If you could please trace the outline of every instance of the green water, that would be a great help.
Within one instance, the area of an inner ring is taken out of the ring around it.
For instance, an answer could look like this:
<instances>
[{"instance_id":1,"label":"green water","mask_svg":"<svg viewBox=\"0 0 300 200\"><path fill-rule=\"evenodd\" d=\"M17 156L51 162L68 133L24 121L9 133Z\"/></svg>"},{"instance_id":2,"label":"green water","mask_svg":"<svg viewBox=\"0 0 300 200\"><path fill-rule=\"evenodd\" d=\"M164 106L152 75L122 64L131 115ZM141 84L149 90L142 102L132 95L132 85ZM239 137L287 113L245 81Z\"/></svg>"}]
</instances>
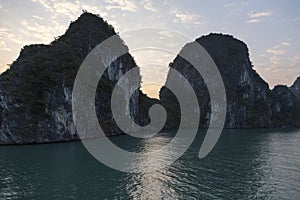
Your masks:
<instances>
[{"instance_id":1,"label":"green water","mask_svg":"<svg viewBox=\"0 0 300 200\"><path fill-rule=\"evenodd\" d=\"M153 173L139 174L134 174L119 172L103 165L96 160L88 153L80 142L53 144L17 146L0 146L0 199L300 199L300 131L294 130L225 130L212 152L204 159L198 159L197 155L202 141L202 130L188 151L178 160L170 166ZM111 137L111 140L120 146L130 150L150 151L169 142L174 133L166 133L153 138L144 140L135 140L128 136ZM149 165L153 164L149 157Z\"/></svg>"}]
</instances>

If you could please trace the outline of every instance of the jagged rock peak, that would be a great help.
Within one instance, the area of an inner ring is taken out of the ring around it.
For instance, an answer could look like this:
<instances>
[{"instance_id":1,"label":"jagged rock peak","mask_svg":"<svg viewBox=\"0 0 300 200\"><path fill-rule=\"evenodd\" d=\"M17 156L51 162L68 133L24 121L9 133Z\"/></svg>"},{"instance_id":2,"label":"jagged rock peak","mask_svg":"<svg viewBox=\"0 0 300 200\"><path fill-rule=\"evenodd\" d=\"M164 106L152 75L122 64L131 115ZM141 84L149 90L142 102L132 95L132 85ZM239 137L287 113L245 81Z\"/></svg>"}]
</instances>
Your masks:
<instances>
[{"instance_id":1,"label":"jagged rock peak","mask_svg":"<svg viewBox=\"0 0 300 200\"><path fill-rule=\"evenodd\" d=\"M299 76L290 88L291 88L292 92L298 97L299 100L300 98L300 76Z\"/></svg>"},{"instance_id":2,"label":"jagged rock peak","mask_svg":"<svg viewBox=\"0 0 300 200\"><path fill-rule=\"evenodd\" d=\"M298 90L300 90L300 75L296 80L291 87L292 88Z\"/></svg>"},{"instance_id":3,"label":"jagged rock peak","mask_svg":"<svg viewBox=\"0 0 300 200\"><path fill-rule=\"evenodd\" d=\"M90 50L103 41L111 36L116 34L116 33L112 25L108 24L105 20L98 15L92 14L93 13L84 12L79 18L70 24L65 34L60 37L57 37L56 40L51 43L52 45L56 43L61 41L70 44L74 47L79 48L83 48L87 46L88 46L89 50Z\"/></svg>"},{"instance_id":4,"label":"jagged rock peak","mask_svg":"<svg viewBox=\"0 0 300 200\"><path fill-rule=\"evenodd\" d=\"M64 37L66 37L70 36L79 32L89 32L93 33L98 32L98 34L102 32L103 34L105 31L105 34L115 34L114 27L109 24L102 18L98 15L92 14L93 13L84 12L78 19L70 24L69 27L64 35Z\"/></svg>"},{"instance_id":5,"label":"jagged rock peak","mask_svg":"<svg viewBox=\"0 0 300 200\"><path fill-rule=\"evenodd\" d=\"M214 49L215 51L219 50L217 51L224 53L228 53L222 55L226 56L232 56L236 54L242 53L246 53L247 56L249 56L248 52L248 48L246 44L242 41L233 37L234 36L220 33L211 33L208 35L202 36L196 39L196 41L205 47L209 47Z\"/></svg>"},{"instance_id":6,"label":"jagged rock peak","mask_svg":"<svg viewBox=\"0 0 300 200\"><path fill-rule=\"evenodd\" d=\"M26 56L31 56L43 50L47 50L49 47L63 44L67 44L74 48L80 49L84 52L89 51L97 45L109 37L116 34L116 33L112 25L108 24L105 20L98 15L92 14L93 13L84 12L74 21L71 22L68 28L64 34L60 36L56 37L54 41L52 41L50 45L41 44L37 44L25 45L21 50L19 58L28 57Z\"/></svg>"}]
</instances>

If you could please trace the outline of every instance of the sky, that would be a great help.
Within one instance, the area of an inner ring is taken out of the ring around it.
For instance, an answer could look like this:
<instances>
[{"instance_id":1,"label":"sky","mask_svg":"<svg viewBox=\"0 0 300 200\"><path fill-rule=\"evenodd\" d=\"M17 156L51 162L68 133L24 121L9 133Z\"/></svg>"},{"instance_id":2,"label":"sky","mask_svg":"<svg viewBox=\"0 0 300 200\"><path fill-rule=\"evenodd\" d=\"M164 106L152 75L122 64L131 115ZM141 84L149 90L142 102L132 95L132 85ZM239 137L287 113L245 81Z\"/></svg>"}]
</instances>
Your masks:
<instances>
[{"instance_id":1,"label":"sky","mask_svg":"<svg viewBox=\"0 0 300 200\"><path fill-rule=\"evenodd\" d=\"M5 71L18 56L22 47L26 45L39 43L48 44L56 37L64 34L71 21L75 21L84 10L98 14L114 26L115 30L122 35L129 31L146 27L157 27L180 32L192 41L211 32L229 34L245 42L248 46L251 60L255 69L272 88L277 84L291 85L300 74L300 0L242 0L238 1L228 0L212 0L208 1L196 0L86 0L82 1L74 0L0 0L0 72ZM140 68L143 82L142 89L152 97L157 97L158 90L164 83L168 70L168 65L175 57L176 53L154 51L148 50L131 52ZM174 49L175 52L181 50L180 49Z\"/></svg>"}]
</instances>

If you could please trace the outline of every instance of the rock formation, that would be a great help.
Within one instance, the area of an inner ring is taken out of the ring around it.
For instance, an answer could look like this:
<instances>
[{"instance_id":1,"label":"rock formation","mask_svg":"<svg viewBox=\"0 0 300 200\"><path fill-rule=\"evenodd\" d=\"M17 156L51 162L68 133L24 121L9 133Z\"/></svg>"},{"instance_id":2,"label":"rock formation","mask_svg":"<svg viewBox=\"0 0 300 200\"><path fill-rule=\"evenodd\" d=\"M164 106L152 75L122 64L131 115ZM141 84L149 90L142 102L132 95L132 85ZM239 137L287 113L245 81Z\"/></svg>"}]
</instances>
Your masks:
<instances>
[{"instance_id":1,"label":"rock formation","mask_svg":"<svg viewBox=\"0 0 300 200\"><path fill-rule=\"evenodd\" d=\"M0 144L40 143L76 140L78 136L75 129L72 117L72 107L71 102L73 84L78 70L82 62L89 52L97 45L107 38L115 34L114 28L98 16L88 13L83 13L76 21L71 23L65 34L58 38L49 45L32 45L26 46L22 49L18 58L13 63L10 68L0 76ZM137 67L132 57L127 53L114 61L106 71L99 83L96 96L96 109L99 120L107 135L123 134L114 123L110 107L110 98L113 86L118 80L120 76L133 67ZM139 91L137 91L131 99L132 106L130 112L131 116L137 116L138 110ZM129 90L130 85L125 85L124 88Z\"/></svg>"},{"instance_id":2,"label":"rock formation","mask_svg":"<svg viewBox=\"0 0 300 200\"><path fill-rule=\"evenodd\" d=\"M225 86L227 97L227 113L225 125L226 128L254 128L277 127L300 127L299 102L288 87L278 86L271 90L268 85L257 73L254 69L250 60L248 50L246 44L228 35L216 34L211 34L197 39L196 42L203 46L210 55L216 64L221 74ZM204 80L191 64L178 55L170 65L170 67L180 72L190 83L194 89L199 101L201 117L200 127L208 127L210 116L210 100L208 91ZM164 86L160 92L160 98L162 102L172 113L165 128L172 128L177 126L180 118L180 114L178 104L174 99L171 92L167 89ZM194 56L198 56L196 51Z\"/></svg>"},{"instance_id":3,"label":"rock formation","mask_svg":"<svg viewBox=\"0 0 300 200\"><path fill-rule=\"evenodd\" d=\"M298 77L291 87L291 89L294 94L294 96L295 94L300 101L300 77Z\"/></svg>"}]
</instances>

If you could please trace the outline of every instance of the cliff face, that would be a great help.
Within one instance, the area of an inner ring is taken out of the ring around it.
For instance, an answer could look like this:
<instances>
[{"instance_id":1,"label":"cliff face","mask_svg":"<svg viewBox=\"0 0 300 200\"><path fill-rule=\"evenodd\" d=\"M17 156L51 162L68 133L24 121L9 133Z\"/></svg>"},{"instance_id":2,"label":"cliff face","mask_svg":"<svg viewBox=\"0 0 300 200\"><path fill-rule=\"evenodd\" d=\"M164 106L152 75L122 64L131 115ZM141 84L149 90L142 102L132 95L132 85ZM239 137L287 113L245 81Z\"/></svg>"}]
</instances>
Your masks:
<instances>
[{"instance_id":1,"label":"cliff face","mask_svg":"<svg viewBox=\"0 0 300 200\"><path fill-rule=\"evenodd\" d=\"M272 127L300 127L298 102L292 93L286 86L283 92L279 92L281 87L275 87L273 91L270 90L268 85L254 70L249 58L248 48L243 42L236 39L231 36L219 34L212 34L202 37L196 40L199 44L203 46L210 55L216 64L220 72L224 82L227 96L227 113L225 125L226 128L249 128ZM201 121L200 124L201 127L207 127L210 119L210 100L207 88L201 75L195 70L193 66L179 56L177 56L170 66L180 72L192 85L199 100ZM180 116L178 109L178 102L175 102L171 94L166 88L162 88L160 94L161 102L173 111L166 128L176 127ZM195 52L195 56L200 56Z\"/></svg>"},{"instance_id":2,"label":"cliff face","mask_svg":"<svg viewBox=\"0 0 300 200\"><path fill-rule=\"evenodd\" d=\"M95 15L88 13L83 13L75 22L71 23L65 34L57 39L49 45L34 45L26 46L22 49L19 57L6 72L0 76L0 144L29 143L38 143L74 140L78 138L72 119L72 109L71 100L73 83L80 65L88 53L96 46L104 40L112 35L116 34L113 28L100 18ZM133 59L129 54L125 54L113 62L106 71L99 83L96 96L96 109L99 120L104 127L105 132L110 135L123 133L115 126L111 112L110 105L110 97L114 84L119 80L120 76L133 67L137 67ZM136 116L138 113L139 90L132 96L130 115ZM124 89L129 91L130 85L124 85Z\"/></svg>"},{"instance_id":3,"label":"cliff face","mask_svg":"<svg viewBox=\"0 0 300 200\"><path fill-rule=\"evenodd\" d=\"M295 96L300 100L300 77L298 77L291 87L291 89Z\"/></svg>"}]
</instances>

